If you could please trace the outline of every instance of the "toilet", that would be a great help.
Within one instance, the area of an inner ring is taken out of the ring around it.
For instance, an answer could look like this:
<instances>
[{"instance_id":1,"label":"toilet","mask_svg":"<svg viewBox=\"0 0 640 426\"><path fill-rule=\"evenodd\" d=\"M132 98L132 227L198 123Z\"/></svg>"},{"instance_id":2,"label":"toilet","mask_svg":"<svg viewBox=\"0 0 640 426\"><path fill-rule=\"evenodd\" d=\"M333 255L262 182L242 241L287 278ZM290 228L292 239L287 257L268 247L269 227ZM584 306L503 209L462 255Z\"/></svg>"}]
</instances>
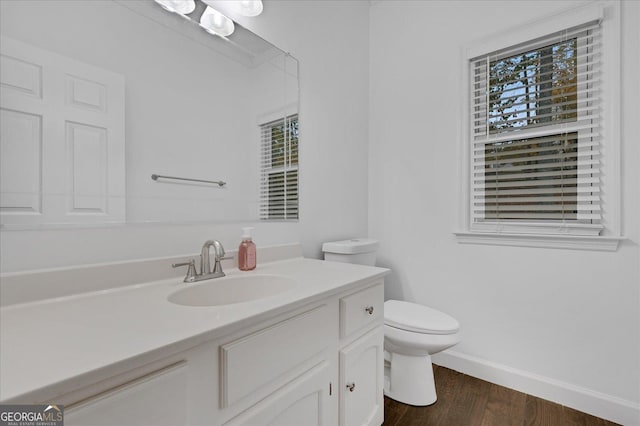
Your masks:
<instances>
[{"instance_id":1,"label":"toilet","mask_svg":"<svg viewBox=\"0 0 640 426\"><path fill-rule=\"evenodd\" d=\"M409 302L394 300L387 300L384 304L384 338L385 360L385 395L397 401L412 405L421 406L434 404L437 399L431 359L431 355L438 353L459 343L459 324L457 320L446 314L425 306Z\"/></svg>"},{"instance_id":2,"label":"toilet","mask_svg":"<svg viewBox=\"0 0 640 426\"><path fill-rule=\"evenodd\" d=\"M385 373L384 394L390 398L403 403L418 406L432 405L437 399L431 356L455 345L460 341L458 320L444 313L428 307L414 303L396 300L387 300L384 304L384 339ZM374 266L378 242L372 239L359 238L355 239L323 243L324 260L370 265Z\"/></svg>"}]
</instances>

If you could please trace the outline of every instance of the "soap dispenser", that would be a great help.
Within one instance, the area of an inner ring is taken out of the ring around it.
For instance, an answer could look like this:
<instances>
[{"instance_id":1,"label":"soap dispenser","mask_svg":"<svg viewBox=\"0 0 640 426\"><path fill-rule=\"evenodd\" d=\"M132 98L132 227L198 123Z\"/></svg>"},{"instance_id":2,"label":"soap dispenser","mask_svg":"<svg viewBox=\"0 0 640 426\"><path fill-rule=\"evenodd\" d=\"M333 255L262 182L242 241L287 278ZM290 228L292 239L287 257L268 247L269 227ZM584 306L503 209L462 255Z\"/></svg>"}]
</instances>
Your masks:
<instances>
[{"instance_id":1,"label":"soap dispenser","mask_svg":"<svg viewBox=\"0 0 640 426\"><path fill-rule=\"evenodd\" d=\"M251 227L244 227L243 230L242 240L239 246L238 251L238 268L243 271L247 271L252 270L256 268L256 245L253 243L251 235Z\"/></svg>"}]
</instances>

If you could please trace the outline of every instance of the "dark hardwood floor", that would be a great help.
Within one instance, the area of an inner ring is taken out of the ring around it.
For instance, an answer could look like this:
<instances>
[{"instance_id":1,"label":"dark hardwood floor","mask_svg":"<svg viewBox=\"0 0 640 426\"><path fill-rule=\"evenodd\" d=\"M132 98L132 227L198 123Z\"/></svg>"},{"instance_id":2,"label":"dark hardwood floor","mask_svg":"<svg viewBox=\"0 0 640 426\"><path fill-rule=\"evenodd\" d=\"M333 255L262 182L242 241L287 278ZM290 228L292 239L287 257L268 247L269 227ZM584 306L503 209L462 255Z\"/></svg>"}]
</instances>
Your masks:
<instances>
[{"instance_id":1,"label":"dark hardwood floor","mask_svg":"<svg viewBox=\"0 0 640 426\"><path fill-rule=\"evenodd\" d=\"M612 426L617 424L539 398L503 387L442 367L434 365L434 371L438 400L435 404L425 407L416 407L402 404L385 397L384 409L385 413L384 426L436 425L449 426L466 426L470 425L493 426L528 425L571 426L575 425L592 426Z\"/></svg>"}]
</instances>

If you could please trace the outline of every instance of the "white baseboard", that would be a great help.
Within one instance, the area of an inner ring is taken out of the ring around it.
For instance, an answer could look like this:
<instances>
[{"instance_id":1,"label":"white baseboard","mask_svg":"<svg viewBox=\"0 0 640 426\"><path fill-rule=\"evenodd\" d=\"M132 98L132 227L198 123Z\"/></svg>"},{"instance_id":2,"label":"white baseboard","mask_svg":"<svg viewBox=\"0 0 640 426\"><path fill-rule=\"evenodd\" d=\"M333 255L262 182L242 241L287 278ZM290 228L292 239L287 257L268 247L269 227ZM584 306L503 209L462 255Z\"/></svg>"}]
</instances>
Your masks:
<instances>
[{"instance_id":1,"label":"white baseboard","mask_svg":"<svg viewBox=\"0 0 640 426\"><path fill-rule=\"evenodd\" d=\"M492 362L451 350L431 356L434 363L477 378L538 397L611 421L627 426L640 426L640 404L617 397L577 386L571 384Z\"/></svg>"}]
</instances>

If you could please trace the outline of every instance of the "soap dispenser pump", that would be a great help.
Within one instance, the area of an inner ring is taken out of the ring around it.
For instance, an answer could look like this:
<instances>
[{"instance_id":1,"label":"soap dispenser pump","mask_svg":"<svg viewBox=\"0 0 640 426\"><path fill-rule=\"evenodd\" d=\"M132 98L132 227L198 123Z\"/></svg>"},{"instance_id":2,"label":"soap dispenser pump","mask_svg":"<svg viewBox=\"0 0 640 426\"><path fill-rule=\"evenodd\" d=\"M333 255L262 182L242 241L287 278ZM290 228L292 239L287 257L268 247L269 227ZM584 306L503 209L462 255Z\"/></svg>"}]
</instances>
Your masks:
<instances>
[{"instance_id":1,"label":"soap dispenser pump","mask_svg":"<svg viewBox=\"0 0 640 426\"><path fill-rule=\"evenodd\" d=\"M243 230L242 240L239 246L238 251L238 268L243 271L248 271L252 270L256 268L256 245L253 243L251 235L251 227L244 227Z\"/></svg>"}]
</instances>

